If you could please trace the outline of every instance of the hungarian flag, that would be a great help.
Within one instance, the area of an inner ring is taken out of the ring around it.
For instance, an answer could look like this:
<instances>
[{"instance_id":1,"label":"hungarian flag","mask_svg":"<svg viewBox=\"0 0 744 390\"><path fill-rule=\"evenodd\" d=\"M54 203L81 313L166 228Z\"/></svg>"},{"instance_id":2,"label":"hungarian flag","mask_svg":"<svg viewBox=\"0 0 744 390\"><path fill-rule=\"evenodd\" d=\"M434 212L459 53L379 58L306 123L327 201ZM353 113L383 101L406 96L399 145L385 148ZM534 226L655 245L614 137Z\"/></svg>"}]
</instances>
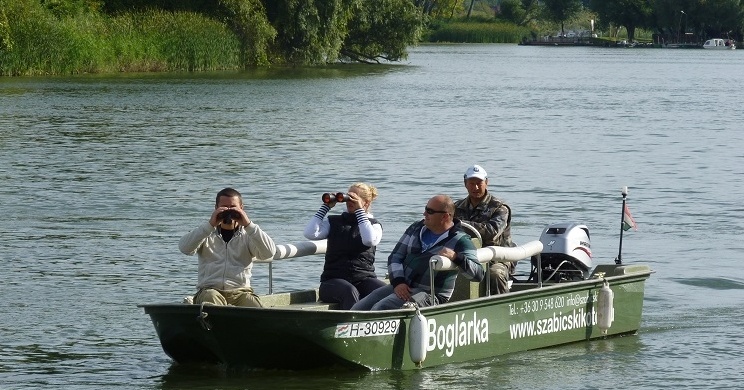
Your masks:
<instances>
[{"instance_id":1,"label":"hungarian flag","mask_svg":"<svg viewBox=\"0 0 744 390\"><path fill-rule=\"evenodd\" d=\"M624 209L622 228L625 232L626 231L632 228L637 232L637 228L636 223L633 217L632 216L627 204L625 204Z\"/></svg>"}]
</instances>

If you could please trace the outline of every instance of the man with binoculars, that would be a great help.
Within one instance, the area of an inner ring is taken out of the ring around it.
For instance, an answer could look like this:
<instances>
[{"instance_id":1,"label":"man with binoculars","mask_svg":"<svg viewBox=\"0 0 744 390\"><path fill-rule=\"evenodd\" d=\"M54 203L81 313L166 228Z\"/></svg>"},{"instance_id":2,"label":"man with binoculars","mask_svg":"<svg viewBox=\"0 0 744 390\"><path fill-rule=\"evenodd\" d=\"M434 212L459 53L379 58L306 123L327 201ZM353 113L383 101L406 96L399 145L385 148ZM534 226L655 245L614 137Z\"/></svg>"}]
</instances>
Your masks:
<instances>
[{"instance_id":1,"label":"man with binoculars","mask_svg":"<svg viewBox=\"0 0 744 390\"><path fill-rule=\"evenodd\" d=\"M194 304L208 303L219 305L229 305L255 307L261 307L262 304L250 285L250 278L254 259L265 260L273 258L276 248L274 241L251 220L244 210L242 196L236 189L226 188L217 193L214 209L208 221L182 237L179 243L179 250L186 255L198 254L198 274L197 293L194 297Z\"/></svg>"}]
</instances>

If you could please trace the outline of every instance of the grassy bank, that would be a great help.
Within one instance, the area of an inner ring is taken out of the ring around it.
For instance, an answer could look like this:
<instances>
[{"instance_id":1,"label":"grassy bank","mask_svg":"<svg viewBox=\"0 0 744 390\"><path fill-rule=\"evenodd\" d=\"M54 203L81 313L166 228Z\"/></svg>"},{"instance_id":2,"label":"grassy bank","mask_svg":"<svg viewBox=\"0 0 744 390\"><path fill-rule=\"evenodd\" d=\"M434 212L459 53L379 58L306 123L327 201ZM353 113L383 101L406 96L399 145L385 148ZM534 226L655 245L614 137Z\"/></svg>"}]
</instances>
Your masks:
<instances>
[{"instance_id":1,"label":"grassy bank","mask_svg":"<svg viewBox=\"0 0 744 390\"><path fill-rule=\"evenodd\" d=\"M523 37L530 37L530 29L524 27L520 27L513 24L500 22L454 22L452 23L436 23L432 25L429 33L426 38L427 41L432 42L471 43L517 43L521 42Z\"/></svg>"},{"instance_id":2,"label":"grassy bank","mask_svg":"<svg viewBox=\"0 0 744 390\"><path fill-rule=\"evenodd\" d=\"M239 67L239 43L236 37L224 24L195 13L173 13L156 11L110 16L94 12L68 17L57 17L33 0L0 0L8 28L3 27L3 16L0 14L0 75L33 75L151 71L195 71L225 69L235 69Z\"/></svg>"}]
</instances>

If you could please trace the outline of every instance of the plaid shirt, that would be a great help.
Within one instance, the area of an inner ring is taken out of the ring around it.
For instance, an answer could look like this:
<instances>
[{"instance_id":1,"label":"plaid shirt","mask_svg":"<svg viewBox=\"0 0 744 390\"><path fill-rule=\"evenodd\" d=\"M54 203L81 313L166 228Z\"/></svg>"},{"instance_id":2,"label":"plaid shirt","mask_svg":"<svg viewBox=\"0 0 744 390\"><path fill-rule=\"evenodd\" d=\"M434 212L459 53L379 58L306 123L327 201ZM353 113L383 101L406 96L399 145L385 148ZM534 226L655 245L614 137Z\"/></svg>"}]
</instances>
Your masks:
<instances>
[{"instance_id":1,"label":"plaid shirt","mask_svg":"<svg viewBox=\"0 0 744 390\"><path fill-rule=\"evenodd\" d=\"M453 261L465 275L468 279L478 281L483 280L485 271L477 259L476 250L468 235L460 231L460 222L456 219L454 226L448 231L446 236L425 250L422 249L421 232L426 229L423 219L409 226L394 248L388 259L388 269L392 286L404 283L413 288L430 289L430 281L429 262L431 257L438 254L445 247L450 248L457 254ZM451 297L458 272L458 270L438 272L435 276L434 285L437 295L447 300Z\"/></svg>"}]
</instances>

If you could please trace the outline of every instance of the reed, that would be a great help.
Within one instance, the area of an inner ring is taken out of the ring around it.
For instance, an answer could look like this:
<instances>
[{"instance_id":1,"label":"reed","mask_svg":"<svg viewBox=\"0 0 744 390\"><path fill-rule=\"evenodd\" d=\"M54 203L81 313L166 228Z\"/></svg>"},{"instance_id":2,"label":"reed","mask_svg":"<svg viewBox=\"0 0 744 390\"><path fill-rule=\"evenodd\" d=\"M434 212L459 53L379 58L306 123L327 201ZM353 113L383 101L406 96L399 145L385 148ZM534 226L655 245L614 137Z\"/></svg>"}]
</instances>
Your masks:
<instances>
[{"instance_id":1,"label":"reed","mask_svg":"<svg viewBox=\"0 0 744 390\"><path fill-rule=\"evenodd\" d=\"M7 32L0 36L0 75L39 75L144 71L196 71L240 68L238 38L224 24L196 13L182 12L149 11L111 16L93 12L73 17L57 17L33 0L0 0L3 4L8 27Z\"/></svg>"},{"instance_id":2,"label":"reed","mask_svg":"<svg viewBox=\"0 0 744 390\"><path fill-rule=\"evenodd\" d=\"M530 37L530 30L525 27L520 27L513 24L500 22L456 22L452 23L446 23L432 27L431 33L428 37L428 41L432 42L471 43L519 43L524 37Z\"/></svg>"}]
</instances>

